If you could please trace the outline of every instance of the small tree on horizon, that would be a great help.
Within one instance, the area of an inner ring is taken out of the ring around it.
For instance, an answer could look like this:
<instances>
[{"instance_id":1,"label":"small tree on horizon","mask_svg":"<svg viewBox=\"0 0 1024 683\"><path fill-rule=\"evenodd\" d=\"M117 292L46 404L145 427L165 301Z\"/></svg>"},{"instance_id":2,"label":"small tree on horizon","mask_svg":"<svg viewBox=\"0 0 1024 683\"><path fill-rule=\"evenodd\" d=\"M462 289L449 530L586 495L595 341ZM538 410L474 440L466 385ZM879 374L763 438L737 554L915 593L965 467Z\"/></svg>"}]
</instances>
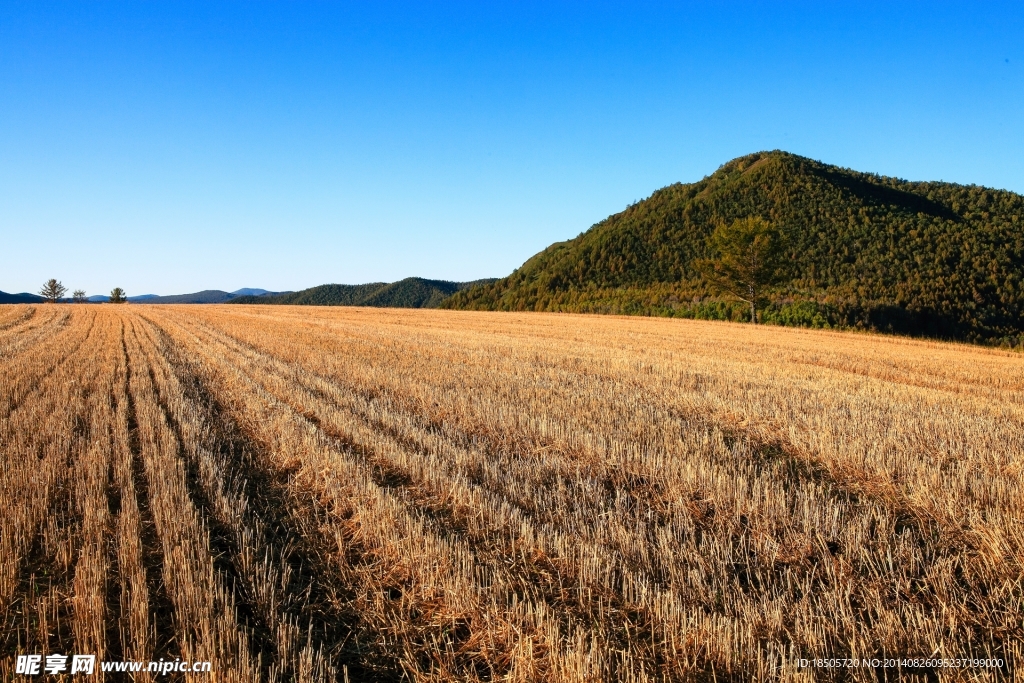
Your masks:
<instances>
[{"instance_id":1,"label":"small tree on horizon","mask_svg":"<svg viewBox=\"0 0 1024 683\"><path fill-rule=\"evenodd\" d=\"M116 287L111 291L109 299L110 303L125 303L127 299L126 293L120 287Z\"/></svg>"},{"instance_id":2,"label":"small tree on horizon","mask_svg":"<svg viewBox=\"0 0 1024 683\"><path fill-rule=\"evenodd\" d=\"M86 294L85 290L78 289L73 292L72 296L73 302L78 303L86 303Z\"/></svg>"},{"instance_id":3,"label":"small tree on horizon","mask_svg":"<svg viewBox=\"0 0 1024 683\"><path fill-rule=\"evenodd\" d=\"M780 231L761 218L756 216L739 219L730 224L720 224L710 238L710 246L717 253L717 257L699 262L698 266L705 278L715 289L729 294L749 304L752 325L757 323L756 310L765 289L783 279L786 271L784 259L784 239Z\"/></svg>"},{"instance_id":4,"label":"small tree on horizon","mask_svg":"<svg viewBox=\"0 0 1024 683\"><path fill-rule=\"evenodd\" d=\"M51 303L55 303L62 298L67 289L60 282L52 278L44 284L39 293L44 299Z\"/></svg>"}]
</instances>

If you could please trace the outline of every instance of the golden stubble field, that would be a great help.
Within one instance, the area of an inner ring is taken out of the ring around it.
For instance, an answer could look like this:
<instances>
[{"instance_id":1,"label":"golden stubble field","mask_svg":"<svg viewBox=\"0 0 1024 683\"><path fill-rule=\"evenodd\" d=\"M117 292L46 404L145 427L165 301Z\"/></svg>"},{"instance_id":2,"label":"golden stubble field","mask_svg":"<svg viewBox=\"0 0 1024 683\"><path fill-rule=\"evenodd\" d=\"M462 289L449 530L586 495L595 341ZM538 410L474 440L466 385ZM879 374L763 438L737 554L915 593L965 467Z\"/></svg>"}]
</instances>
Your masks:
<instances>
[{"instance_id":1,"label":"golden stubble field","mask_svg":"<svg viewBox=\"0 0 1024 683\"><path fill-rule=\"evenodd\" d=\"M939 671L943 680L998 680L1015 675L1024 644L1024 356L996 350L862 335L664 319L298 307L49 305L0 307L0 678L10 679L16 653L80 652L108 660L212 660L214 670L195 681L431 681L878 680L872 671L798 668L798 658L907 656L1000 657L1004 668Z\"/></svg>"}]
</instances>

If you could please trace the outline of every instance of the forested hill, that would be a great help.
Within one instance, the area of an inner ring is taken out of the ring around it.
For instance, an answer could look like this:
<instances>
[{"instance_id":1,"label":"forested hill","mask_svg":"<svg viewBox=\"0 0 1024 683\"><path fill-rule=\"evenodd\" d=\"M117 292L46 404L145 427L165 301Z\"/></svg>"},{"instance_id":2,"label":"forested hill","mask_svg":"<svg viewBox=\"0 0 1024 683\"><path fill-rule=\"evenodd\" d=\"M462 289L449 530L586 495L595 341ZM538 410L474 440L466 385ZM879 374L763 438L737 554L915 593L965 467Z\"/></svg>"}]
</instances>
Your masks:
<instances>
[{"instance_id":1,"label":"forested hill","mask_svg":"<svg viewBox=\"0 0 1024 683\"><path fill-rule=\"evenodd\" d=\"M695 267L696 259L709 257L708 238L718 224L758 215L783 230L792 266L790 278L774 290L763 318L772 323L856 327L968 340L1020 344L1024 341L1024 197L1011 192L939 182L912 182L839 168L776 150L737 158L697 183L671 185L599 223L573 240L554 244L530 259L507 278L458 292L443 303L442 307L484 310L537 310L615 313L739 319L745 308L713 295Z\"/></svg>"},{"instance_id":2,"label":"forested hill","mask_svg":"<svg viewBox=\"0 0 1024 683\"><path fill-rule=\"evenodd\" d=\"M234 304L275 304L422 308L435 308L447 297L468 286L493 282L489 280L466 283L461 283L412 277L393 283L375 283L356 285L327 284L300 291L279 295L247 296L237 297L228 302Z\"/></svg>"}]
</instances>

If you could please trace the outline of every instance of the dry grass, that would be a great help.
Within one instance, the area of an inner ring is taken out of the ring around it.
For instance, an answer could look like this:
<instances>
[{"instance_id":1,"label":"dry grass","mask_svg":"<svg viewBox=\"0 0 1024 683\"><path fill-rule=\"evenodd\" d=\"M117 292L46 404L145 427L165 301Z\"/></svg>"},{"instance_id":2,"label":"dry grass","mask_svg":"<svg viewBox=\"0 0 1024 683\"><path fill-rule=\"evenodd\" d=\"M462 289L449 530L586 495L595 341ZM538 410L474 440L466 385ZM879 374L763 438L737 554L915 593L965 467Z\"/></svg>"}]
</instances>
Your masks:
<instances>
[{"instance_id":1,"label":"dry grass","mask_svg":"<svg viewBox=\"0 0 1024 683\"><path fill-rule=\"evenodd\" d=\"M857 335L686 321L553 315L230 306L58 306L0 306L0 599L2 676L17 651L93 652L106 659L176 657L213 660L216 681L448 680L569 681L876 679L868 670L798 669L797 658L891 656L1002 657L1004 669L937 672L941 679L996 680L1014 675L1024 647L1024 495L1024 360L1018 355L980 348Z\"/></svg>"}]
</instances>

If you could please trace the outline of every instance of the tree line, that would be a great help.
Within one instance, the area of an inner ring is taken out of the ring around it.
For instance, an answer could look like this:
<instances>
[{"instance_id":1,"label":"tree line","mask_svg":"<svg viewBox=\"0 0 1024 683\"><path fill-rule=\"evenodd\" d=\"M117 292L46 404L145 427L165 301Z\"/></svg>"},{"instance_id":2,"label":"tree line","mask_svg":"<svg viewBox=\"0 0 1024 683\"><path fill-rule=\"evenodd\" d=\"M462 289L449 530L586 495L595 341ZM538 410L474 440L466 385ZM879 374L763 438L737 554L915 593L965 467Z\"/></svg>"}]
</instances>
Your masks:
<instances>
[{"instance_id":1,"label":"tree line","mask_svg":"<svg viewBox=\"0 0 1024 683\"><path fill-rule=\"evenodd\" d=\"M62 301L68 290L61 282L54 278L50 278L39 290L39 295L46 301L50 303L56 303ZM111 292L108 298L109 303L127 303L127 295L123 289L119 287L115 287ZM85 290L77 289L72 292L71 302L76 303L87 303L88 301Z\"/></svg>"}]
</instances>

